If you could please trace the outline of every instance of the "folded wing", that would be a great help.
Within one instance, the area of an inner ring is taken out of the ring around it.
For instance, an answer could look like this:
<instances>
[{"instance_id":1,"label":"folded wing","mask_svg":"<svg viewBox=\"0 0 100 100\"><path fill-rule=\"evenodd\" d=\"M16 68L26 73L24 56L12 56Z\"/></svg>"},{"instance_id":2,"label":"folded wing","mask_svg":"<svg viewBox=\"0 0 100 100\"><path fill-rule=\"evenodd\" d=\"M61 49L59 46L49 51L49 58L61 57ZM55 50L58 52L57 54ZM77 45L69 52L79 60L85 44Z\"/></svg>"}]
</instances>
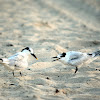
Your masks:
<instances>
[{"instance_id":1,"label":"folded wing","mask_svg":"<svg viewBox=\"0 0 100 100\"><path fill-rule=\"evenodd\" d=\"M72 65L76 65L77 66L83 63L89 59L89 57L86 53L71 51L73 52L69 52L68 57L69 55L68 63Z\"/></svg>"}]
</instances>

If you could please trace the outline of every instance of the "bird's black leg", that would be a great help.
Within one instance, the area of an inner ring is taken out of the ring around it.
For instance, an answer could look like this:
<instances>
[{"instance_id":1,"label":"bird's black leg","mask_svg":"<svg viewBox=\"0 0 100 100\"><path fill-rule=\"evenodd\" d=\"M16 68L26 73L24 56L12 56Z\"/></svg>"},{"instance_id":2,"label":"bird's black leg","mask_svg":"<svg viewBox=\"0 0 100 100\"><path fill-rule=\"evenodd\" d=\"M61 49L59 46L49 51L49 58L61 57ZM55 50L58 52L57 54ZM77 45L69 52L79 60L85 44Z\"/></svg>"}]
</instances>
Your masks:
<instances>
[{"instance_id":1,"label":"bird's black leg","mask_svg":"<svg viewBox=\"0 0 100 100\"><path fill-rule=\"evenodd\" d=\"M14 78L14 71L12 73Z\"/></svg>"},{"instance_id":2,"label":"bird's black leg","mask_svg":"<svg viewBox=\"0 0 100 100\"><path fill-rule=\"evenodd\" d=\"M76 67L75 74L78 70L78 67Z\"/></svg>"},{"instance_id":3,"label":"bird's black leg","mask_svg":"<svg viewBox=\"0 0 100 100\"><path fill-rule=\"evenodd\" d=\"M20 72L21 77L22 77L22 73Z\"/></svg>"}]
</instances>

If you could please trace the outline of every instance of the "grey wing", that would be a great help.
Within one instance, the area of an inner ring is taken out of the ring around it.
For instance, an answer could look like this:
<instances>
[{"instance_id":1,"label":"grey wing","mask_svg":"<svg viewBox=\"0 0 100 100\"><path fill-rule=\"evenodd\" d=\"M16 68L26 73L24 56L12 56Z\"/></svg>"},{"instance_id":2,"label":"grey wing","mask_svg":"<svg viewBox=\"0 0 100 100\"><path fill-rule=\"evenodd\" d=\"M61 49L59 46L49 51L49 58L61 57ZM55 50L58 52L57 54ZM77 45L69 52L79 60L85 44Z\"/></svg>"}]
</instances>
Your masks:
<instances>
[{"instance_id":1,"label":"grey wing","mask_svg":"<svg viewBox=\"0 0 100 100\"><path fill-rule=\"evenodd\" d=\"M80 58L80 56L75 55L69 60L75 60Z\"/></svg>"},{"instance_id":2,"label":"grey wing","mask_svg":"<svg viewBox=\"0 0 100 100\"><path fill-rule=\"evenodd\" d=\"M9 65L12 66L13 66L17 69L19 69L27 66L27 61L25 59L24 55L20 54L22 53L18 53L8 58L9 60Z\"/></svg>"},{"instance_id":3,"label":"grey wing","mask_svg":"<svg viewBox=\"0 0 100 100\"><path fill-rule=\"evenodd\" d=\"M76 52L75 52L70 55L70 59L69 60L70 64L75 65L76 65L76 66L81 64L85 62L86 60L87 62L88 57L86 53Z\"/></svg>"},{"instance_id":4,"label":"grey wing","mask_svg":"<svg viewBox=\"0 0 100 100\"><path fill-rule=\"evenodd\" d=\"M73 52L71 53L69 58L71 59L69 60L75 60L80 58L83 57L83 53L77 52Z\"/></svg>"}]
</instances>

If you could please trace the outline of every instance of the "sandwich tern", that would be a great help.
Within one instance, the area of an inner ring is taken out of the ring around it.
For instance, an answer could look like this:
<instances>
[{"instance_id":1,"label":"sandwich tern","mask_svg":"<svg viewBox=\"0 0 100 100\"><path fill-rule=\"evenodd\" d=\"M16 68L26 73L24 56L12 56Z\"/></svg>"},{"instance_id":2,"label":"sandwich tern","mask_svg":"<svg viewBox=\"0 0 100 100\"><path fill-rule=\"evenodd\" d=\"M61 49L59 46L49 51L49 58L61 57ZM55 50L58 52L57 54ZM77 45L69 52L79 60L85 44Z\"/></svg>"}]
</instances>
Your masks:
<instances>
[{"instance_id":1,"label":"sandwich tern","mask_svg":"<svg viewBox=\"0 0 100 100\"><path fill-rule=\"evenodd\" d=\"M27 48L22 49L22 51L15 54L8 58L0 58L0 64L2 64L6 69L7 67L7 69L12 71L14 77L14 70L19 70L20 72L21 77L22 75L21 71L26 68L28 67L28 60L29 56L32 56L36 58L37 60L37 58L33 52L33 49L29 47L25 47Z\"/></svg>"},{"instance_id":2,"label":"sandwich tern","mask_svg":"<svg viewBox=\"0 0 100 100\"><path fill-rule=\"evenodd\" d=\"M84 64L88 64L92 62L94 60L98 58L96 57L100 55L100 51L98 51L91 53L85 53L73 51L68 51L70 52L65 52L67 53L63 52L63 53L58 55L59 56L53 57L51 57L56 59L52 61L57 61L58 60L62 62L62 63L66 65L70 65L76 67L75 74L78 70L78 67L83 65Z\"/></svg>"}]
</instances>

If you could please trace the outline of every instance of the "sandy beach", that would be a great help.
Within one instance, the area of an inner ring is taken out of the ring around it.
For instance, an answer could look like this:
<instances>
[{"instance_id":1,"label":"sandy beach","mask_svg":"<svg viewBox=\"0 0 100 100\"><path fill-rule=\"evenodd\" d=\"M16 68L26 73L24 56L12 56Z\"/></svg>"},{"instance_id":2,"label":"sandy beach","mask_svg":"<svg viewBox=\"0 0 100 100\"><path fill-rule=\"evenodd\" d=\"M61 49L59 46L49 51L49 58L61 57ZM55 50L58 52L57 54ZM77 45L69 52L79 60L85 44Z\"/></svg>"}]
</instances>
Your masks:
<instances>
[{"instance_id":1,"label":"sandy beach","mask_svg":"<svg viewBox=\"0 0 100 100\"><path fill-rule=\"evenodd\" d=\"M57 55L59 53L70 51L78 51L90 53L95 51L100 50L100 0L0 0L0 58L4 57L8 57L16 53L21 51L24 47L30 46L29 47L33 48L34 52L38 58L38 60L33 58L30 62L30 66L22 72L23 76L21 77L18 72L15 72L16 76L17 77L13 77L12 73L4 68L4 66L0 65L0 100L100 100L100 57L91 63L91 64L80 67L78 72L74 75L75 68L69 65L65 65L58 61L52 63L52 57Z\"/></svg>"}]
</instances>

